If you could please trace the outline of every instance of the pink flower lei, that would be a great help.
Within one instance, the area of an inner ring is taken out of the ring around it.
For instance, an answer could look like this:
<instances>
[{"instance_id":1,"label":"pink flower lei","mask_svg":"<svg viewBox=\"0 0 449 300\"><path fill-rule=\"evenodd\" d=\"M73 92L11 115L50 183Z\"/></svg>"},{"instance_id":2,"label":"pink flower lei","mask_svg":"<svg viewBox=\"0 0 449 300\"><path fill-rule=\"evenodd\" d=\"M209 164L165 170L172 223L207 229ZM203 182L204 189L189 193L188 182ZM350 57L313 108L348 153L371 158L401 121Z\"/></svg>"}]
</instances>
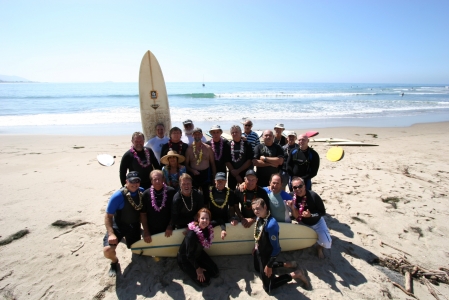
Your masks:
<instances>
[{"instance_id":1,"label":"pink flower lei","mask_svg":"<svg viewBox=\"0 0 449 300\"><path fill-rule=\"evenodd\" d=\"M150 189L152 208L153 207L155 211L160 212L163 207L165 207L165 204L167 200L167 187L165 183L163 183L163 199L160 207L157 206L156 198L154 192L154 188L152 185Z\"/></svg>"},{"instance_id":2,"label":"pink flower lei","mask_svg":"<svg viewBox=\"0 0 449 300\"><path fill-rule=\"evenodd\" d=\"M301 203L300 203L298 211L299 211L299 216L296 220L299 222L300 222L302 218L302 214L304 210L306 205L306 202L307 198L305 194L302 198ZM297 205L296 198L296 194L294 194L293 199L295 206Z\"/></svg>"},{"instance_id":3,"label":"pink flower lei","mask_svg":"<svg viewBox=\"0 0 449 300\"><path fill-rule=\"evenodd\" d=\"M188 229L194 231L196 234L200 242L204 248L209 249L212 244L212 241L214 237L214 233L212 225L209 224L207 228L209 231L209 239L206 239L202 231L197 224L196 226L194 222L192 222L188 224Z\"/></svg>"},{"instance_id":4,"label":"pink flower lei","mask_svg":"<svg viewBox=\"0 0 449 300\"><path fill-rule=\"evenodd\" d=\"M211 142L211 146L214 153L214 157L216 161L219 161L221 159L223 152L223 138L220 137L220 153L217 157L217 154L215 150L215 143L212 138Z\"/></svg>"},{"instance_id":5,"label":"pink flower lei","mask_svg":"<svg viewBox=\"0 0 449 300\"><path fill-rule=\"evenodd\" d=\"M234 148L234 143L235 145L234 139L231 143L231 157L233 162L237 162L241 160L244 152L243 141L242 139L240 142L240 154L238 159L235 159Z\"/></svg>"},{"instance_id":6,"label":"pink flower lei","mask_svg":"<svg viewBox=\"0 0 449 300\"><path fill-rule=\"evenodd\" d=\"M147 163L143 164L140 158L135 150L133 146L132 145L130 150L136 160L138 161L139 165L145 168L151 165L150 156L149 150L146 148L144 148L145 155L146 157Z\"/></svg>"}]
</instances>

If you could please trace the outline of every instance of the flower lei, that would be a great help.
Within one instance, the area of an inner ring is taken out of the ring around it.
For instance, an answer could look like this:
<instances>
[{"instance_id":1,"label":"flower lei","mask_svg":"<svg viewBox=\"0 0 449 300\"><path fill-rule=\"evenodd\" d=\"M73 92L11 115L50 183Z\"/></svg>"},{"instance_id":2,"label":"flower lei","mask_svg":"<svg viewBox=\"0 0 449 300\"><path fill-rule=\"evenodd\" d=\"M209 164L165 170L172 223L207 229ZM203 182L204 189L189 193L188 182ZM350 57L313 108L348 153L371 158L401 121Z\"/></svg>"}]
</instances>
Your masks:
<instances>
[{"instance_id":1,"label":"flower lei","mask_svg":"<svg viewBox=\"0 0 449 300\"><path fill-rule=\"evenodd\" d=\"M251 200L252 201L247 202L246 191L247 193L246 185L245 188L243 192L244 198L244 202L245 206L247 209L251 209L251 203L256 197L257 189L257 185L254 191L253 199Z\"/></svg>"},{"instance_id":2,"label":"flower lei","mask_svg":"<svg viewBox=\"0 0 449 300\"><path fill-rule=\"evenodd\" d=\"M135 210L141 210L143 206L142 199L142 193L139 189L137 190L139 197L139 205L136 205L133 199L132 198L130 193L128 189L126 188L124 188L123 192L125 195L125 196L129 202Z\"/></svg>"},{"instance_id":3,"label":"flower lei","mask_svg":"<svg viewBox=\"0 0 449 300\"><path fill-rule=\"evenodd\" d=\"M266 218L258 218L254 228L254 235L255 243L257 244L261 236L261 234L267 222L267 221L271 214L269 210ZM263 224L260 224L261 223Z\"/></svg>"},{"instance_id":4,"label":"flower lei","mask_svg":"<svg viewBox=\"0 0 449 300\"><path fill-rule=\"evenodd\" d=\"M228 188L226 188L227 190L226 196L223 204L221 205L216 204L215 199L214 201L212 190L213 192L213 186L211 186L209 190L210 193L209 194L211 202L214 206L220 209L222 209L226 206L230 192L230 189Z\"/></svg>"},{"instance_id":5,"label":"flower lei","mask_svg":"<svg viewBox=\"0 0 449 300\"><path fill-rule=\"evenodd\" d=\"M209 231L209 239L206 239L202 231L197 224L196 226L194 222L192 222L188 224L188 229L189 229L195 232L200 242L204 248L209 249L212 244L212 241L214 237L214 233L212 225L209 224L207 228Z\"/></svg>"},{"instance_id":6,"label":"flower lei","mask_svg":"<svg viewBox=\"0 0 449 300\"><path fill-rule=\"evenodd\" d=\"M149 167L151 163L150 158L150 154L148 149L146 148L144 148L145 155L146 157L146 161L147 161L144 165L142 162L140 158L135 150L133 146L132 145L130 150L136 160L138 161L139 165L143 167L144 168Z\"/></svg>"},{"instance_id":7,"label":"flower lei","mask_svg":"<svg viewBox=\"0 0 449 300\"><path fill-rule=\"evenodd\" d=\"M173 150L172 145L171 139L170 138L168 143L169 151L172 151ZM182 148L183 141L182 143L181 139L177 144L179 144L179 152L181 152Z\"/></svg>"},{"instance_id":8,"label":"flower lei","mask_svg":"<svg viewBox=\"0 0 449 300\"><path fill-rule=\"evenodd\" d=\"M199 165L200 161L201 162L203 154L202 143L200 144L200 148L199 157L197 156L196 151L196 144L194 143L192 144L193 148L193 153L196 160L196 165Z\"/></svg>"},{"instance_id":9,"label":"flower lei","mask_svg":"<svg viewBox=\"0 0 449 300\"><path fill-rule=\"evenodd\" d=\"M240 141L240 153L238 159L235 159L234 155L234 143L235 145L234 139L231 143L231 157L233 162L237 162L241 160L243 156L244 150L243 144L243 140Z\"/></svg>"},{"instance_id":10,"label":"flower lei","mask_svg":"<svg viewBox=\"0 0 449 300\"><path fill-rule=\"evenodd\" d=\"M305 194L302 198L298 211L299 211L299 217L296 219L299 223L300 222L302 218L302 214L306 205L306 202L307 198ZM297 205L296 198L296 194L294 194L293 199L295 206Z\"/></svg>"},{"instance_id":11,"label":"flower lei","mask_svg":"<svg viewBox=\"0 0 449 300\"><path fill-rule=\"evenodd\" d=\"M223 152L223 138L220 137L220 154L217 156L215 149L215 143L212 139L211 142L211 146L214 153L214 157L216 161L219 161L221 159Z\"/></svg>"},{"instance_id":12,"label":"flower lei","mask_svg":"<svg viewBox=\"0 0 449 300\"><path fill-rule=\"evenodd\" d=\"M157 206L157 204L153 186L151 186L150 190L152 207L153 207L155 211L160 212L163 207L165 207L165 204L167 200L167 187L165 183L163 183L163 199L160 207Z\"/></svg>"}]
</instances>

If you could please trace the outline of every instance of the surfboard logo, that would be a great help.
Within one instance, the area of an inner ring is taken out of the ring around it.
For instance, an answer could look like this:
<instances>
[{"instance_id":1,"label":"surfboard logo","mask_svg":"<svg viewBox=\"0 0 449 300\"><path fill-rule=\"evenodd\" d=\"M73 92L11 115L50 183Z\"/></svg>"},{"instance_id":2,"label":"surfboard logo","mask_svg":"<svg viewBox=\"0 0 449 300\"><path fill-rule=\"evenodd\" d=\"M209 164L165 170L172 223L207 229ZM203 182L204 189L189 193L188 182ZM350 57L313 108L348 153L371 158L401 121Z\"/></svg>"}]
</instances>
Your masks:
<instances>
[{"instance_id":1,"label":"surfboard logo","mask_svg":"<svg viewBox=\"0 0 449 300\"><path fill-rule=\"evenodd\" d=\"M274 235L272 235L271 238L274 242L275 241L277 240L277 237Z\"/></svg>"},{"instance_id":2,"label":"surfboard logo","mask_svg":"<svg viewBox=\"0 0 449 300\"><path fill-rule=\"evenodd\" d=\"M151 107L156 110L159 106L158 104L152 104Z\"/></svg>"},{"instance_id":3,"label":"surfboard logo","mask_svg":"<svg viewBox=\"0 0 449 300\"><path fill-rule=\"evenodd\" d=\"M156 100L158 97L158 92L153 90L150 92L150 97L151 99Z\"/></svg>"}]
</instances>

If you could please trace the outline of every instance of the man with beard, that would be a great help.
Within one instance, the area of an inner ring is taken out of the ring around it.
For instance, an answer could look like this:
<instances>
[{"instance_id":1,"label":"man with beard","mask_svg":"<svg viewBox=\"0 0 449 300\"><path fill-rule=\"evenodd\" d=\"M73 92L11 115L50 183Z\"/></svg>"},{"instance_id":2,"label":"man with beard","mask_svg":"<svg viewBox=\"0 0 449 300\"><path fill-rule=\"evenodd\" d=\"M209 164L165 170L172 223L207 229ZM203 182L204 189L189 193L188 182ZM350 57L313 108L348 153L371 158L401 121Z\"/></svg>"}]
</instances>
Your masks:
<instances>
[{"instance_id":1,"label":"man with beard","mask_svg":"<svg viewBox=\"0 0 449 300\"><path fill-rule=\"evenodd\" d=\"M151 235L164 232L166 237L171 237L173 229L171 223L171 213L173 198L176 192L174 188L167 186L164 182L163 172L159 170L153 170L150 175L152 186L143 193L143 207L141 215L141 221L144 231L143 238L146 243L151 243L152 240Z\"/></svg>"},{"instance_id":2,"label":"man with beard","mask_svg":"<svg viewBox=\"0 0 449 300\"><path fill-rule=\"evenodd\" d=\"M292 151L289 156L287 163L287 168L288 172L291 177L296 176L301 177L304 181L306 185L307 190L311 190L312 184L311 179L317 175L320 163L320 158L317 152L308 146L309 138L304 133L298 137L299 148Z\"/></svg>"},{"instance_id":3,"label":"man with beard","mask_svg":"<svg viewBox=\"0 0 449 300\"><path fill-rule=\"evenodd\" d=\"M169 136L170 138L167 143L162 146L161 155L161 157L165 156L170 151L175 151L180 155L185 156L186 151L188 147L188 144L182 142L181 138L182 134L182 130L178 127L174 127L170 129Z\"/></svg>"},{"instance_id":4,"label":"man with beard","mask_svg":"<svg viewBox=\"0 0 449 300\"><path fill-rule=\"evenodd\" d=\"M242 132L240 126L235 125L230 128L231 135L233 139L229 144L230 152L230 160L226 164L229 171L228 185L231 189L235 189L237 184L243 183L243 179L247 170L252 166L253 151L251 145L246 141L242 140Z\"/></svg>"},{"instance_id":5,"label":"man with beard","mask_svg":"<svg viewBox=\"0 0 449 300\"><path fill-rule=\"evenodd\" d=\"M270 201L268 197L267 193L262 187L258 186L258 179L255 172L251 169L246 172L245 177L245 182L238 187L235 191L235 201L233 204L235 213L245 228L248 228L252 226L256 219L256 217L252 209L251 204L252 200L259 198L263 198L269 209L270 205Z\"/></svg>"},{"instance_id":6,"label":"man with beard","mask_svg":"<svg viewBox=\"0 0 449 300\"><path fill-rule=\"evenodd\" d=\"M202 138L203 136L201 128L196 128L192 131L193 133L194 141L189 147L186 152L186 166L188 173L192 176L193 180L193 187L197 189L201 189L204 196L207 192L211 182L211 178L215 177L216 171L214 157L214 153L209 145L202 142Z\"/></svg>"},{"instance_id":7,"label":"man with beard","mask_svg":"<svg viewBox=\"0 0 449 300\"><path fill-rule=\"evenodd\" d=\"M264 142L254 148L254 154L253 165L257 167L257 174L259 185L264 186L268 186L271 175L279 172L279 166L283 165L284 156L284 152L281 146L274 144L273 137L273 132L270 130L264 130L263 135Z\"/></svg>"},{"instance_id":8,"label":"man with beard","mask_svg":"<svg viewBox=\"0 0 449 300\"><path fill-rule=\"evenodd\" d=\"M156 136L148 140L146 144L145 143L145 147L150 148L154 153L155 154L158 161L160 164L161 152L163 144L166 144L169 140L169 138L165 136L165 129L164 124L160 123L155 126L156 132Z\"/></svg>"},{"instance_id":9,"label":"man with beard","mask_svg":"<svg viewBox=\"0 0 449 300\"><path fill-rule=\"evenodd\" d=\"M109 276L114 278L117 274L118 266L118 259L116 253L116 248L119 243L124 237L128 248L134 243L141 239L140 215L142 214L142 196L143 190L140 186L141 179L139 177L138 173L133 171L128 173L125 177L125 183L124 187L114 193L111 197L106 208L105 221L106 233L103 240L103 247L104 256L111 260Z\"/></svg>"},{"instance_id":10,"label":"man with beard","mask_svg":"<svg viewBox=\"0 0 449 300\"><path fill-rule=\"evenodd\" d=\"M282 179L279 173L274 173L271 177L269 186L264 188L268 195L270 201L270 205L271 215L275 218L277 222L282 222L291 223L289 212L287 208L286 201L288 200L292 200L292 197L284 190L282 190Z\"/></svg>"},{"instance_id":11,"label":"man with beard","mask_svg":"<svg viewBox=\"0 0 449 300\"><path fill-rule=\"evenodd\" d=\"M181 138L183 142L187 144L187 145L191 145L194 140L193 133L194 125L192 121L193 120L188 119L183 122L183 123L185 135ZM203 136L201 140L205 143L207 141L205 137Z\"/></svg>"},{"instance_id":12,"label":"man with beard","mask_svg":"<svg viewBox=\"0 0 449 300\"><path fill-rule=\"evenodd\" d=\"M148 148L144 148L144 134L140 132L135 132L132 136L132 145L130 149L122 156L119 172L122 186L125 184L127 172L136 171L139 173L141 180L140 186L145 189L149 188L151 184L149 176L150 172L154 169L161 169L158 161L153 151Z\"/></svg>"},{"instance_id":13,"label":"man with beard","mask_svg":"<svg viewBox=\"0 0 449 300\"><path fill-rule=\"evenodd\" d=\"M192 188L192 177L187 174L183 174L180 178L180 191L176 193L174 197L173 197L172 216L171 220L172 224L172 228L178 229L187 227L188 223L194 221L194 217L196 213L199 209L204 207L204 203L202 195Z\"/></svg>"},{"instance_id":14,"label":"man with beard","mask_svg":"<svg viewBox=\"0 0 449 300\"><path fill-rule=\"evenodd\" d=\"M287 161L288 163L288 158L291 152L294 150L299 148L298 144L296 144L296 140L297 136L295 132L294 131L291 131L287 132L287 139L288 143L282 147L284 152L284 161L280 172L282 179L282 190L284 190L287 185L289 186L289 190L292 191L290 180L290 176L288 172Z\"/></svg>"},{"instance_id":15,"label":"man with beard","mask_svg":"<svg viewBox=\"0 0 449 300\"><path fill-rule=\"evenodd\" d=\"M318 236L317 246L318 258L324 258L323 248L329 249L331 248L332 240L328 228L324 219L326 212L324 204L320 196L314 192L306 189L303 179L299 177L292 178L293 194L293 198L291 201L287 201L287 205L291 208L292 215L298 223L310 227L315 230Z\"/></svg>"},{"instance_id":16,"label":"man with beard","mask_svg":"<svg viewBox=\"0 0 449 300\"><path fill-rule=\"evenodd\" d=\"M219 125L215 125L211 127L209 132L213 138L205 144L207 144L210 146L214 154L214 159L216 170L216 172L221 172L226 173L226 164L230 159L230 148L228 142L229 141L221 136L223 132ZM213 216L213 211L212 214Z\"/></svg>"}]
</instances>

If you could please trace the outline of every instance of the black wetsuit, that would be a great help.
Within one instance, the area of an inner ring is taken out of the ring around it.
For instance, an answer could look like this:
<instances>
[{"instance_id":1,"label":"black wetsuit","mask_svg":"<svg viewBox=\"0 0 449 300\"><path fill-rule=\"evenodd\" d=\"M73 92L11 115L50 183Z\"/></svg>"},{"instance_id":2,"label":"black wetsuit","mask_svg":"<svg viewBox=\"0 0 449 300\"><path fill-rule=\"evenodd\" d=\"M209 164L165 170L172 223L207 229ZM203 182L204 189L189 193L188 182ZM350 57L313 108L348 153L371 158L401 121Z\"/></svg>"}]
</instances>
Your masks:
<instances>
[{"instance_id":1,"label":"black wetsuit","mask_svg":"<svg viewBox=\"0 0 449 300\"><path fill-rule=\"evenodd\" d=\"M232 161L232 157L236 160L239 159L241 153L240 150L240 142L234 144L234 153L230 153L229 161L233 168L237 169L243 166L248 160L252 161L254 155L253 150L251 144L246 141L243 141L243 149L242 158L236 162ZM236 178L229 172L228 179L228 185L231 189L235 189L237 184ZM243 181L247 170L244 170L239 174ZM231 145L232 141L229 141L229 148L231 152ZM250 164L249 168L252 168L252 165Z\"/></svg>"},{"instance_id":2,"label":"black wetsuit","mask_svg":"<svg viewBox=\"0 0 449 300\"><path fill-rule=\"evenodd\" d=\"M326 212L324 204L320 196L312 191L306 190L306 204L304 210L309 210L311 214L311 217L305 218L301 218L301 222L309 226L312 226L318 223L322 216L325 216ZM294 204L296 209L299 209L301 204L302 198L298 197L297 198ZM294 193L289 193L293 198Z\"/></svg>"},{"instance_id":3,"label":"black wetsuit","mask_svg":"<svg viewBox=\"0 0 449 300\"><path fill-rule=\"evenodd\" d=\"M160 165L154 153L150 148L145 148L149 150L150 160L150 165L144 168L139 163L134 157L133 153L129 150L124 154L121 160L119 173L122 186L124 186L126 182L126 176L127 172L133 171L137 171L141 180L140 186L146 190L151 186L151 182L149 176L150 172L155 169L161 169ZM144 150L137 152L137 154L143 164L147 163L146 155Z\"/></svg>"},{"instance_id":4,"label":"black wetsuit","mask_svg":"<svg viewBox=\"0 0 449 300\"><path fill-rule=\"evenodd\" d=\"M166 201L164 207L160 209L160 212L158 212L153 208L152 203L151 194L151 190L147 189L143 194L143 207L142 211L147 213L147 222L149 231L151 235L157 234L158 233L165 232L170 222L172 209L173 198L176 193L175 189L171 187L167 187L167 194ZM163 188L159 191L154 191L156 202L157 207L161 207L163 200Z\"/></svg>"},{"instance_id":5,"label":"black wetsuit","mask_svg":"<svg viewBox=\"0 0 449 300\"><path fill-rule=\"evenodd\" d=\"M172 149L169 148L170 140L169 143L162 145L161 154L161 158L166 155L167 155L168 151L172 150L177 152L179 154L184 156L185 158L185 154L188 147L188 144L184 143L181 141L178 143L171 143L172 147ZM184 165L184 161L182 164Z\"/></svg>"},{"instance_id":6,"label":"black wetsuit","mask_svg":"<svg viewBox=\"0 0 449 300\"><path fill-rule=\"evenodd\" d=\"M287 140L286 137L282 136L281 137L279 140L274 137L274 143L279 145L282 146L286 145L287 144Z\"/></svg>"},{"instance_id":7,"label":"black wetsuit","mask_svg":"<svg viewBox=\"0 0 449 300\"><path fill-rule=\"evenodd\" d=\"M178 251L177 258L178 264L181 269L196 283L201 286L209 286L211 277L217 277L219 272L217 265L213 261L203 249L203 247L194 231L189 230L184 239ZM205 282L200 282L197 277L196 269L200 267L207 270L203 272L205 278ZM209 231L206 227L203 231L205 238L209 238Z\"/></svg>"},{"instance_id":8,"label":"black wetsuit","mask_svg":"<svg viewBox=\"0 0 449 300\"><path fill-rule=\"evenodd\" d=\"M256 217L252 209L251 202L254 199L258 198L262 198L266 204L269 210L270 206L270 201L267 193L262 187L258 186L255 190L250 191L242 192L238 189L235 190L235 201L233 205L240 205L240 210L244 218L254 218ZM245 193L246 195L246 203L245 200Z\"/></svg>"},{"instance_id":9,"label":"black wetsuit","mask_svg":"<svg viewBox=\"0 0 449 300\"><path fill-rule=\"evenodd\" d=\"M196 191L197 190L192 190L192 197L187 197L182 195L181 192L177 192L173 197L172 216L172 226L177 229L182 228L186 228L188 224L193 221L195 216L199 209L204 207L204 203L203 196ZM193 206L191 201L193 198Z\"/></svg>"},{"instance_id":10,"label":"black wetsuit","mask_svg":"<svg viewBox=\"0 0 449 300\"><path fill-rule=\"evenodd\" d=\"M226 164L230 159L230 148L228 140L223 138L223 148L221 153L220 149L220 142L214 142L214 149L215 147L214 158L215 162L216 172L222 172L226 174L227 170L226 168ZM205 143L212 147L212 143L213 141L212 139L208 141ZM220 154L222 155L221 156L219 160L215 160L216 156L220 156Z\"/></svg>"},{"instance_id":11,"label":"black wetsuit","mask_svg":"<svg viewBox=\"0 0 449 300\"><path fill-rule=\"evenodd\" d=\"M311 190L311 179L317 175L320 163L320 158L317 152L309 147L304 151L299 149L294 149L290 154L288 158L287 165L287 171L291 177L297 176L302 178L306 184L307 190Z\"/></svg>"},{"instance_id":12,"label":"black wetsuit","mask_svg":"<svg viewBox=\"0 0 449 300\"><path fill-rule=\"evenodd\" d=\"M212 224L214 227L218 225L225 227L225 223L229 223L229 208L231 203L235 203L235 198L234 191L228 188L224 188L222 191L218 191L214 186L212 192L214 201L216 205L211 201L209 195L209 210L211 211L212 219ZM227 200L227 204L222 208L216 207L223 205L226 198L226 194L229 189L229 195Z\"/></svg>"}]
</instances>

